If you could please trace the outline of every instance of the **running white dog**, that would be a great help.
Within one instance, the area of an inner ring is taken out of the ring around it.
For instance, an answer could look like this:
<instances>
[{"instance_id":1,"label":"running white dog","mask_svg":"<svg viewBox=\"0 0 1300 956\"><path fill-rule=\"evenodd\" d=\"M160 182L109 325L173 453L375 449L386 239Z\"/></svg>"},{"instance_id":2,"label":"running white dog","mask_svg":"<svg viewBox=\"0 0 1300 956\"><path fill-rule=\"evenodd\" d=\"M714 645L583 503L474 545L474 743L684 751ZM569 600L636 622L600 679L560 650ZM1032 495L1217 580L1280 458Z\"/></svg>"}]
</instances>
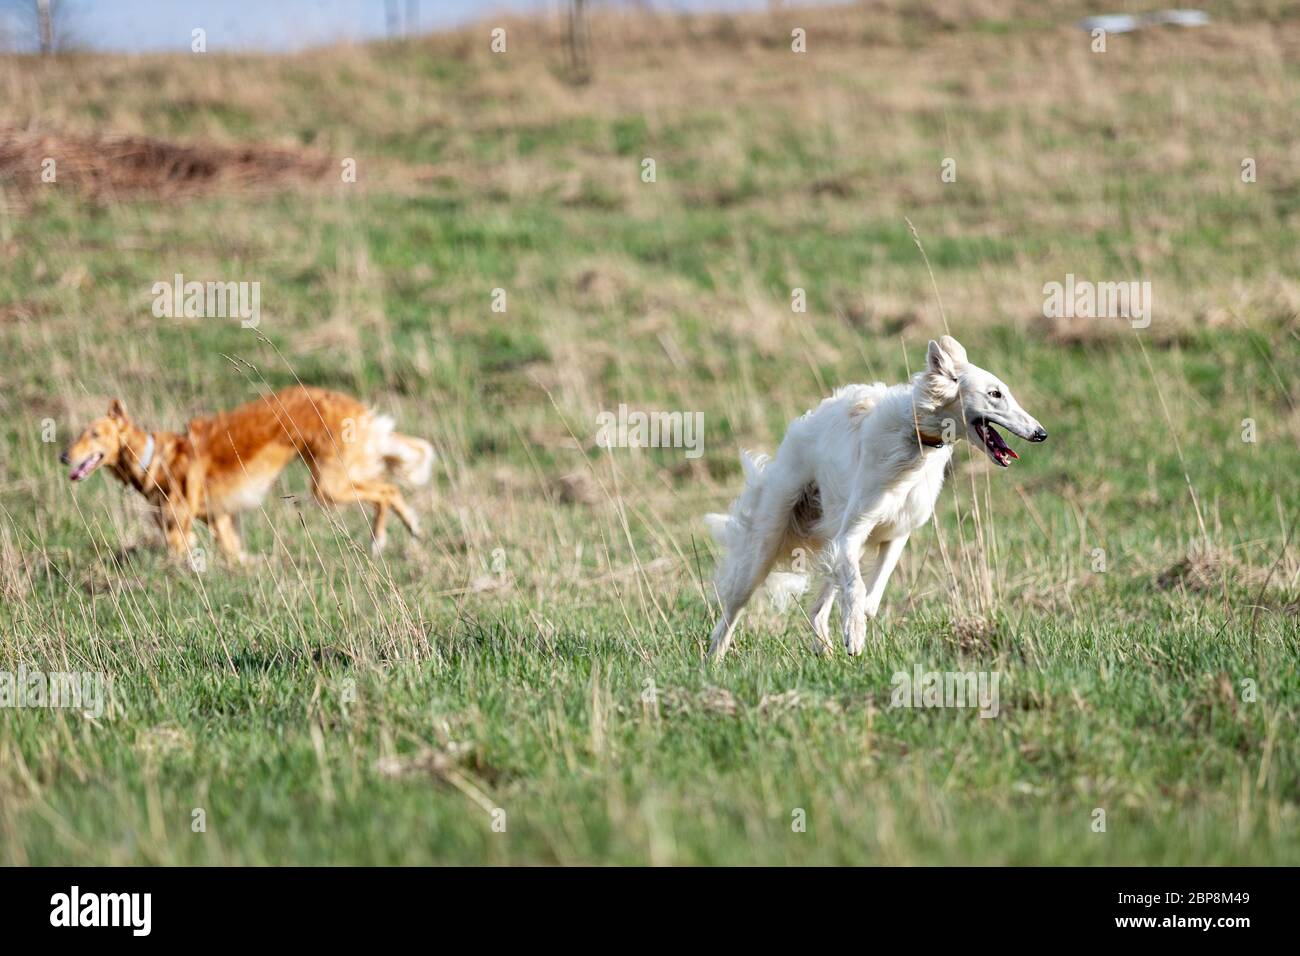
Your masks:
<instances>
[{"instance_id":1,"label":"running white dog","mask_svg":"<svg viewBox=\"0 0 1300 956\"><path fill-rule=\"evenodd\" d=\"M710 658L724 657L743 608L777 563L797 553L819 554L828 573L812 614L816 650L823 653L833 648L828 625L837 585L840 594L843 640L850 655L861 654L866 642L866 617L876 615L886 586L910 534L930 519L955 442L968 433L1001 468L1017 457L993 426L998 425L1029 441L1042 442L1048 433L1016 402L1007 386L992 374L968 362L965 350L951 335L928 344L927 367L908 384L888 387L882 384L845 386L793 423L773 459L741 453L747 484L728 515L708 514L705 521L726 551L715 580L724 611L711 636ZM872 558L865 580L860 566L865 547Z\"/></svg>"}]
</instances>

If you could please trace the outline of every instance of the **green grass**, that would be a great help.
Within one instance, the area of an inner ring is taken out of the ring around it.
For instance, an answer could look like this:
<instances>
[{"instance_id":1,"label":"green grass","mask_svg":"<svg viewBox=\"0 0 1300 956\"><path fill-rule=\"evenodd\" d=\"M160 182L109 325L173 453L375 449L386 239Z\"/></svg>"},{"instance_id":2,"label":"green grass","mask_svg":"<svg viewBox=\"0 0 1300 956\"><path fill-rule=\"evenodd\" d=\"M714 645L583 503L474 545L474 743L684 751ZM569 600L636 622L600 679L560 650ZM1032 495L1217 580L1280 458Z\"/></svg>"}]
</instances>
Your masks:
<instances>
[{"instance_id":1,"label":"green grass","mask_svg":"<svg viewBox=\"0 0 1300 956\"><path fill-rule=\"evenodd\" d=\"M363 187L91 203L72 189L52 189L0 214L0 668L102 672L112 680L112 706L95 721L62 709L0 709L0 863L1294 864L1300 861L1300 561L1297 554L1297 278L1287 255L1300 213L1294 201L1296 66L1257 54L1293 22L1118 41L1107 62L1059 46L1074 36L1010 15L930 26L898 12L864 23L852 10L810 35L844 38L793 69L781 43L702 38L649 54L603 52L592 87L565 88L543 54L500 62L448 42L332 51L289 60L106 61L84 89L67 77L98 62L5 65L38 120L75 129L99 123L174 137L296 141L390 171ZM725 506L739 488L738 447L773 450L788 422L841 382L904 379L943 327L933 288L972 359L1003 377L1052 436L1002 473L960 448L933 522L912 538L862 658L812 656L800 612L755 607L724 667L704 668L714 552L698 516ZM201 529L202 571L166 559L137 501L104 475L72 489L56 454L116 394L149 426L167 427L298 379L360 394L439 449L434 485L410 494L427 527L420 543L395 528L385 561L370 560L363 513L317 508L299 468L243 524L252 567L224 567ZM1070 272L1099 279L1151 278L1158 298L1152 327L1054 328L1041 319L1042 284ZM704 456L595 447L596 414L619 406L705 412ZM173 275L262 282L263 321L154 319L149 286ZM915 668L999 673L1000 713L891 707L891 676ZM1261 104L1249 144L1269 174L1248 188L1236 180L1238 113L1246 96ZM659 157L660 182L639 182L641 156ZM940 186L938 163L956 155L959 183ZM807 289L808 313L790 312L793 286ZM913 221L935 274L933 284L904 216ZM507 314L490 311L494 288L508 290ZM405 167L447 164L425 179Z\"/></svg>"},{"instance_id":2,"label":"green grass","mask_svg":"<svg viewBox=\"0 0 1300 956\"><path fill-rule=\"evenodd\" d=\"M41 797L23 816L10 859L98 862L696 862L700 863L989 862L1154 863L1295 861L1295 774L1288 727L1297 705L1294 633L1255 628L1130 587L1103 588L1078 615L1000 615L991 647L973 656L957 653L940 612L922 610L888 624L862 660L815 661L799 646L793 627L751 638L721 676L701 673L697 651L708 622L702 603L687 591L659 597L668 620L651 623L629 601L630 628L615 597L543 612L549 628L536 631L537 603L520 600L450 609L427 597L429 585L408 572L389 582L355 556L333 553L294 587L289 602L267 572L193 580L150 559L130 575L148 582L148 594L106 594L97 609L51 582L45 622L18 621L27 632L49 633L68 659L115 675L115 710L94 725L58 712L17 712L6 722L6 748L22 753ZM1000 716L985 720L969 712L890 709L890 674L917 664L936 670L985 669L1004 673ZM456 754L452 764L486 806L414 759L425 747ZM1250 675L1259 681L1259 704L1241 704L1218 684ZM407 594L407 607L382 619L367 597ZM390 779L376 767L382 755L410 758L409 776ZM206 810L208 833L189 832L194 807ZM506 833L492 831L490 807L506 809ZM726 688L735 710L712 702L710 687ZM1107 833L1091 832L1092 812L1106 810ZM790 830L794 810L807 811L807 833ZM770 698L796 688L796 701ZM653 685L659 706L642 700Z\"/></svg>"}]
</instances>

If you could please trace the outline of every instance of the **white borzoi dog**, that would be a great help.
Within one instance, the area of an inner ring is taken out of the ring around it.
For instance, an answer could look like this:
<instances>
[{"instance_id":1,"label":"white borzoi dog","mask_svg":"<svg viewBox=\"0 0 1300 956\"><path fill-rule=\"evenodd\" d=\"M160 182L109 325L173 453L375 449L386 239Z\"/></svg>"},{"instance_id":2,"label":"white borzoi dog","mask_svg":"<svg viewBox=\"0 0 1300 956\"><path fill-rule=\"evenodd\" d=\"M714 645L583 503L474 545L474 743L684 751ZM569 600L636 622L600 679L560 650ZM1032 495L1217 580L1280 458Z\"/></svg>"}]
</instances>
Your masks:
<instances>
[{"instance_id":1,"label":"white borzoi dog","mask_svg":"<svg viewBox=\"0 0 1300 956\"><path fill-rule=\"evenodd\" d=\"M747 484L727 515L709 514L705 520L725 551L714 582L724 611L713 632L709 654L714 661L725 656L742 609L778 563L797 553L819 555L826 574L812 613L815 647L820 653L833 649L828 622L837 589L840 594L843 641L850 655L861 654L866 642L866 618L877 614L884 590L910 534L931 518L955 441L968 434L1002 468L1017 456L993 426L998 425L1029 441L1042 442L1048 434L1016 401L1007 386L992 374L968 362L965 349L949 335L928 344L927 367L908 384L887 387L883 384L845 386L791 424L774 458L741 453ZM864 579L861 566L865 548L871 560Z\"/></svg>"}]
</instances>

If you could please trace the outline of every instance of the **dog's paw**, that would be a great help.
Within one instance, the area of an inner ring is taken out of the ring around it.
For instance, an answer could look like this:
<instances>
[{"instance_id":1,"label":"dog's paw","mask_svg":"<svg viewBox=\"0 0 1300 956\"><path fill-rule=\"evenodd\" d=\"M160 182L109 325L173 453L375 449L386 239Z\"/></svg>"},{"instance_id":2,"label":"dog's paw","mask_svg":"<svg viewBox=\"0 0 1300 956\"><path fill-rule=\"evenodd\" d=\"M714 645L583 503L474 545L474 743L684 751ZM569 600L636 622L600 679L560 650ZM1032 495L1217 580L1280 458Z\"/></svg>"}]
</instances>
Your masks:
<instances>
[{"instance_id":1,"label":"dog's paw","mask_svg":"<svg viewBox=\"0 0 1300 956\"><path fill-rule=\"evenodd\" d=\"M819 631L814 629L812 637L812 649L814 653L819 656L828 656L834 653L834 643L830 634L828 631Z\"/></svg>"},{"instance_id":2,"label":"dog's paw","mask_svg":"<svg viewBox=\"0 0 1300 956\"><path fill-rule=\"evenodd\" d=\"M844 641L849 656L857 656L862 654L865 649L866 639L866 622L865 617L855 617L845 625Z\"/></svg>"}]
</instances>

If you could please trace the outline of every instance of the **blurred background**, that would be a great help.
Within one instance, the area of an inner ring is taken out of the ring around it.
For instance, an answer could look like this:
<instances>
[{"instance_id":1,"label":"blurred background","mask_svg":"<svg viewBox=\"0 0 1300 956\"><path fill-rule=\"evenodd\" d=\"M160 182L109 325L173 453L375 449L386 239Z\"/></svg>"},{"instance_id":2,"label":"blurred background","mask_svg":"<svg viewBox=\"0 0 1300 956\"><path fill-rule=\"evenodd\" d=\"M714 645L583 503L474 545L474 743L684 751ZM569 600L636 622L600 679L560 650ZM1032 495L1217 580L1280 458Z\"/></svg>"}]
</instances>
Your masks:
<instances>
[{"instance_id":1,"label":"blurred background","mask_svg":"<svg viewBox=\"0 0 1300 956\"><path fill-rule=\"evenodd\" d=\"M414 0L289 0L271 5L253 0L188 0L182 4L165 0L115 0L109 3L80 0L8 0L0 9L4 49L27 51L85 49L119 52L186 50L190 44L189 32L197 23L221 32L225 50L286 52L329 43L413 36L506 14L557 17L573 11L623 8L669 13L740 11L808 5L807 0L583 0Z\"/></svg>"}]
</instances>

